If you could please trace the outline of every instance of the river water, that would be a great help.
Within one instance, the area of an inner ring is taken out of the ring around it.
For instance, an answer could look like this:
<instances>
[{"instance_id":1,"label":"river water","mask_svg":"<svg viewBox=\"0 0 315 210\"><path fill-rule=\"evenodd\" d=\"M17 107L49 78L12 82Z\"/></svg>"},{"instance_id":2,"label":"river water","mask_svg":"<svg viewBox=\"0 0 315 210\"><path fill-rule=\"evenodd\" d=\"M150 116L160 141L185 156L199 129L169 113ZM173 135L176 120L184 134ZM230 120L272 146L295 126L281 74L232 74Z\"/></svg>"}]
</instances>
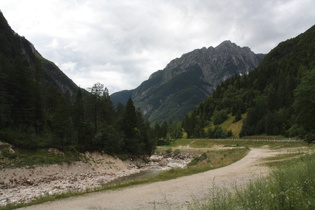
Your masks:
<instances>
[{"instance_id":1,"label":"river water","mask_svg":"<svg viewBox=\"0 0 315 210\"><path fill-rule=\"evenodd\" d=\"M138 173L132 174L128 176L118 178L113 181L106 184L106 185L121 184L146 178L151 177L157 175L163 171L168 170L172 168L182 168L186 166L187 165L187 161L180 160L168 159L168 163L167 166L160 166L157 164L149 166L144 170Z\"/></svg>"}]
</instances>

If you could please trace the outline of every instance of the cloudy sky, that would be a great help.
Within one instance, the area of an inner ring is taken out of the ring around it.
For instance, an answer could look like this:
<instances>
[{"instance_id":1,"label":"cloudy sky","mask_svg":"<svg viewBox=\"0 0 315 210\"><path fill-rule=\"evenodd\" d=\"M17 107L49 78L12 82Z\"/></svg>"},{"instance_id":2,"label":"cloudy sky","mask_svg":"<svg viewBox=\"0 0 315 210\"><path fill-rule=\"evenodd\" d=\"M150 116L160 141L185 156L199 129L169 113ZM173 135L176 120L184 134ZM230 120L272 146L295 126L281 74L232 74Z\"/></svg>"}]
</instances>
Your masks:
<instances>
[{"instance_id":1,"label":"cloudy sky","mask_svg":"<svg viewBox=\"0 0 315 210\"><path fill-rule=\"evenodd\" d=\"M154 72L165 67L171 60L195 49L205 47L216 46L225 40L229 40L241 46L247 46L257 53L267 53L280 42L294 37L303 32L315 24L315 0L155 0L26 0L0 0L0 8L10 25L18 34L27 38L44 57L54 62L77 84L84 89L90 87L98 81L108 87L110 93L126 89L136 88Z\"/></svg>"}]
</instances>

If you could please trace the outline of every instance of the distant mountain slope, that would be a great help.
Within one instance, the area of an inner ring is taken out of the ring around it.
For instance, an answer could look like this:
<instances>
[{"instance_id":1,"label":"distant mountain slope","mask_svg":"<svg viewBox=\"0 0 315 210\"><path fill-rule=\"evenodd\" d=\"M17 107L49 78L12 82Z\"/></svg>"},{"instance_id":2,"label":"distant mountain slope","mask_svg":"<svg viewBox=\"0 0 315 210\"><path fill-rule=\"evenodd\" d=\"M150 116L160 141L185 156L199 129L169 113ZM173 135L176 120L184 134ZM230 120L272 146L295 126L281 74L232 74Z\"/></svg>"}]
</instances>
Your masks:
<instances>
[{"instance_id":1,"label":"distant mountain slope","mask_svg":"<svg viewBox=\"0 0 315 210\"><path fill-rule=\"evenodd\" d=\"M112 101L116 104L120 102L123 103L127 100L126 97L131 97L134 101L135 105L140 108L144 115L151 122L161 122L165 120L180 120L189 111L193 109L195 105L199 103L212 93L221 82L235 75L243 75L248 74L251 70L255 69L263 58L263 54L255 54L247 47L242 48L229 41L224 41L215 48L211 47L207 48L197 49L171 61L165 68L154 73L136 89L127 92L125 91L115 93L111 95Z\"/></svg>"}]
</instances>

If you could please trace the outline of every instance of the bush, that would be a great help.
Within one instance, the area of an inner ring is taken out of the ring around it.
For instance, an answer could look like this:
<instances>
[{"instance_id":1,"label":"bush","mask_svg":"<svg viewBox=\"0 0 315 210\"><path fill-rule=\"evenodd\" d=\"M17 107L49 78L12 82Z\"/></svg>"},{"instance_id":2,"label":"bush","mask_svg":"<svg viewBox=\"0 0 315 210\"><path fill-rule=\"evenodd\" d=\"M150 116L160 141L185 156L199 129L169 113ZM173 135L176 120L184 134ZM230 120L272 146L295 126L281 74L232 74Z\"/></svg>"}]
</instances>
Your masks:
<instances>
[{"instance_id":1,"label":"bush","mask_svg":"<svg viewBox=\"0 0 315 210\"><path fill-rule=\"evenodd\" d=\"M174 150L173 155L176 156L180 154L180 150L179 149L175 149L177 150Z\"/></svg>"},{"instance_id":2,"label":"bush","mask_svg":"<svg viewBox=\"0 0 315 210\"><path fill-rule=\"evenodd\" d=\"M169 149L165 150L166 155L167 154L171 154L172 152L172 148L167 148Z\"/></svg>"},{"instance_id":3,"label":"bush","mask_svg":"<svg viewBox=\"0 0 315 210\"><path fill-rule=\"evenodd\" d=\"M233 135L232 131L227 131L223 129L221 128L223 127L217 126L212 130L211 128L210 128L207 133L207 137L209 138L222 139L230 137Z\"/></svg>"},{"instance_id":4,"label":"bush","mask_svg":"<svg viewBox=\"0 0 315 210\"><path fill-rule=\"evenodd\" d=\"M194 160L190 160L192 161L188 164L188 166L192 166L196 165L204 160L206 160L208 158L206 153L203 153L199 156L197 156L192 159Z\"/></svg>"}]
</instances>

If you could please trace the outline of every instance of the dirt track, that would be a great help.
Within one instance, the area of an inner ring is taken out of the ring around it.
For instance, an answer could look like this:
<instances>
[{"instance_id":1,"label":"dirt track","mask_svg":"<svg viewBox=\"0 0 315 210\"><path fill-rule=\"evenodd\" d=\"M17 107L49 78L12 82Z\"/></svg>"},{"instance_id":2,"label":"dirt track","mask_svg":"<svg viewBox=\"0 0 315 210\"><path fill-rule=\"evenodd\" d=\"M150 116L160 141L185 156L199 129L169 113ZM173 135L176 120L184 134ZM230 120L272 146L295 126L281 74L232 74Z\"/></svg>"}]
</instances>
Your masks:
<instances>
[{"instance_id":1,"label":"dirt track","mask_svg":"<svg viewBox=\"0 0 315 210\"><path fill-rule=\"evenodd\" d=\"M76 197L52 202L48 202L43 204L26 208L24 209L100 209L165 209L174 208L185 209L192 202L193 198L202 201L205 195L209 193L212 187L227 187L245 183L256 177L266 176L269 172L268 168L259 164L262 159L279 153L279 151L274 151L267 149L252 149L246 157L235 163L225 167L194 175L171 180L143 185L117 190L113 190L88 194L84 196Z\"/></svg>"}]
</instances>

